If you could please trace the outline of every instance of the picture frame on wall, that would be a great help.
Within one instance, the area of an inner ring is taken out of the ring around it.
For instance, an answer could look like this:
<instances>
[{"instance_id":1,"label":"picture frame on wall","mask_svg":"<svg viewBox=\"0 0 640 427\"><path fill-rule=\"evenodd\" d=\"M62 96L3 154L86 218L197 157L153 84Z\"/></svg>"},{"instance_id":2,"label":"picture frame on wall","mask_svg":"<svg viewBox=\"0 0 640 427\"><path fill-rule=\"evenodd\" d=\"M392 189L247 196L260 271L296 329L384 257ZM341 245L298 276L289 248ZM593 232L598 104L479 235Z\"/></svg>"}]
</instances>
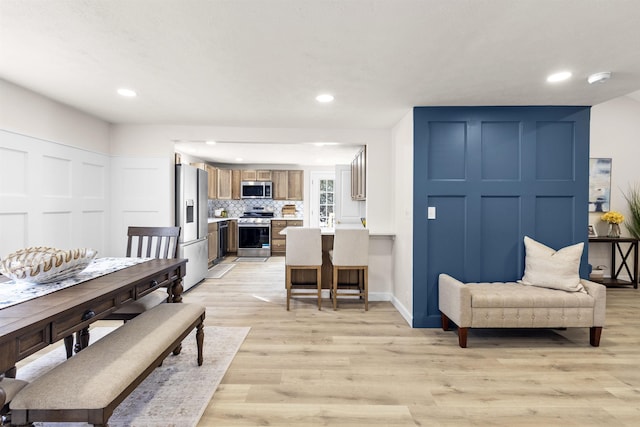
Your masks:
<instances>
[{"instance_id":1,"label":"picture frame on wall","mask_svg":"<svg viewBox=\"0 0 640 427\"><path fill-rule=\"evenodd\" d=\"M589 158L589 212L608 212L610 209L610 194L611 178L612 158Z\"/></svg>"},{"instance_id":2,"label":"picture frame on wall","mask_svg":"<svg viewBox=\"0 0 640 427\"><path fill-rule=\"evenodd\" d=\"M589 224L588 227L588 237L598 237L597 231L594 224Z\"/></svg>"}]
</instances>

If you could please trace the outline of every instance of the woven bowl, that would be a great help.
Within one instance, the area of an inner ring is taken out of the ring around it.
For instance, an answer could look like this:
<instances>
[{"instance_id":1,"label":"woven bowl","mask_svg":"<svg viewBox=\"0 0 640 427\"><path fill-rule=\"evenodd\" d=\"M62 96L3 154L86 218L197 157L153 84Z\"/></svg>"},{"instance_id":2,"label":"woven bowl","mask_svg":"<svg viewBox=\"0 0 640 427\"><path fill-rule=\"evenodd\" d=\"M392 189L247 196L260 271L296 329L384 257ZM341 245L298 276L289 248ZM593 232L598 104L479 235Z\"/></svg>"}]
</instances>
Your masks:
<instances>
[{"instance_id":1,"label":"woven bowl","mask_svg":"<svg viewBox=\"0 0 640 427\"><path fill-rule=\"evenodd\" d=\"M74 276L85 269L95 257L98 252L89 248L80 248L67 251L50 247L41 246L22 249L8 255L0 261L0 273L16 282L47 283L60 281Z\"/></svg>"}]
</instances>

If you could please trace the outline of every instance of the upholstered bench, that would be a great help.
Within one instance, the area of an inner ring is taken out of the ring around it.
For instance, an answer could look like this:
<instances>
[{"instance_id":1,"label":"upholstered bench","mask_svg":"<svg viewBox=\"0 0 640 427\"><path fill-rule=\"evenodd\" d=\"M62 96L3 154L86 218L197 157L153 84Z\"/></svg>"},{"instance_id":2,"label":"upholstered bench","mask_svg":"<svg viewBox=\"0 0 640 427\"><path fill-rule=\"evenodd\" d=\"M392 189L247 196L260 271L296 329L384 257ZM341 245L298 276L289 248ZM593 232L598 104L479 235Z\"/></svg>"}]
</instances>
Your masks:
<instances>
[{"instance_id":1,"label":"upholstered bench","mask_svg":"<svg viewBox=\"0 0 640 427\"><path fill-rule=\"evenodd\" d=\"M449 330L449 321L453 321L458 327L459 347L466 348L468 328L553 328L590 327L590 344L597 347L605 320L606 288L602 285L585 280L580 281L586 292L572 292L522 284L515 282L464 283L446 274L440 274L438 283L439 291L439 308L441 315L443 330Z\"/></svg>"},{"instance_id":2,"label":"upholstered bench","mask_svg":"<svg viewBox=\"0 0 640 427\"><path fill-rule=\"evenodd\" d=\"M5 417L9 410L9 404L17 393L29 383L23 380L12 378L0 377L0 414L3 418L4 424L0 422L0 424L5 425L7 421L6 417Z\"/></svg>"},{"instance_id":3,"label":"upholstered bench","mask_svg":"<svg viewBox=\"0 0 640 427\"><path fill-rule=\"evenodd\" d=\"M178 355L182 340L196 327L197 362L200 367L203 360L202 351L204 335L203 326L205 308L196 304L168 303L157 306L138 316L33 381L17 393L10 405L12 425L26 425L37 421L60 422L85 422L98 426L105 426L116 407L172 352Z\"/></svg>"}]
</instances>

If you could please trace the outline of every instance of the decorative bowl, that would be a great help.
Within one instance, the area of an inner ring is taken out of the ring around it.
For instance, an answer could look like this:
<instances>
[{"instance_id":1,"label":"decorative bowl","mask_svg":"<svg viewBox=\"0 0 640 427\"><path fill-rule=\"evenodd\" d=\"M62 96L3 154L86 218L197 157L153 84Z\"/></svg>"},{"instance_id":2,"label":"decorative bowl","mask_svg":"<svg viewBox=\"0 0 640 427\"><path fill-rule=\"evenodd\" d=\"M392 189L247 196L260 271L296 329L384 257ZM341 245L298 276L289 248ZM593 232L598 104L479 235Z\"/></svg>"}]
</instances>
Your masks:
<instances>
[{"instance_id":1,"label":"decorative bowl","mask_svg":"<svg viewBox=\"0 0 640 427\"><path fill-rule=\"evenodd\" d=\"M55 248L41 246L22 249L8 255L0 261L0 273L16 282L47 283L59 281L72 277L85 269L95 257L98 252L89 248L72 249L67 251Z\"/></svg>"}]
</instances>

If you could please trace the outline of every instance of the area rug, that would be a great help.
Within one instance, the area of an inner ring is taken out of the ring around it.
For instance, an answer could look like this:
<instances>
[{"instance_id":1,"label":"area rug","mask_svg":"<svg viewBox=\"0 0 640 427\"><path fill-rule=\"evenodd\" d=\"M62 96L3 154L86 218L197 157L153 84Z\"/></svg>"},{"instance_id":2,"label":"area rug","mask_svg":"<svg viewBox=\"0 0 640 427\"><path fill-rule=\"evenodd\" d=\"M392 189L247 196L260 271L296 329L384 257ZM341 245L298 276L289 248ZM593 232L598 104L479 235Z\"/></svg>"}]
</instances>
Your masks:
<instances>
[{"instance_id":1,"label":"area rug","mask_svg":"<svg viewBox=\"0 0 640 427\"><path fill-rule=\"evenodd\" d=\"M227 263L223 264L219 264L209 269L206 278L213 279L217 279L221 278L235 266L234 264L230 263Z\"/></svg>"},{"instance_id":2,"label":"area rug","mask_svg":"<svg viewBox=\"0 0 640 427\"><path fill-rule=\"evenodd\" d=\"M204 361L202 366L197 366L196 357L195 331L185 338L181 354L177 356L169 355L160 367L156 368L116 409L109 421L109 427L183 427L196 426L230 364L249 331L249 327L215 327L209 326L204 328L205 337L204 346ZM18 378L30 380L47 371L66 359L64 347L60 347L18 369ZM79 427L90 426L85 423L34 423L39 427ZM91 328L91 341L97 340L115 328Z\"/></svg>"},{"instance_id":3,"label":"area rug","mask_svg":"<svg viewBox=\"0 0 640 427\"><path fill-rule=\"evenodd\" d=\"M234 262L264 262L268 259L265 257L239 257L235 259Z\"/></svg>"}]
</instances>

